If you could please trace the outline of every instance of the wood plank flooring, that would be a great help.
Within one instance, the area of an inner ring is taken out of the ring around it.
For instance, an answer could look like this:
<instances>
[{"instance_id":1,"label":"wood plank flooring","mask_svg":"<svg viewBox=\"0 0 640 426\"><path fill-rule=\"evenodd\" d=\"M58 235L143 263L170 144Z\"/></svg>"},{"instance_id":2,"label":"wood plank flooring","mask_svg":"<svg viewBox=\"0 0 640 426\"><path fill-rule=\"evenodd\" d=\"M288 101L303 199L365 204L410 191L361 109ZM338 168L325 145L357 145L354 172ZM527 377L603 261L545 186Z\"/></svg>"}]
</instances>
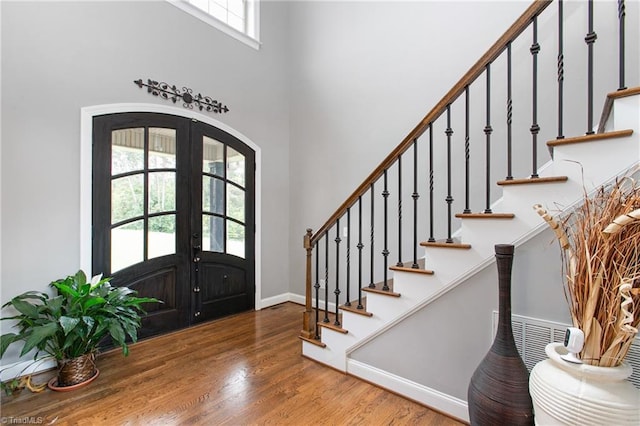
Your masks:
<instances>
[{"instance_id":1,"label":"wood plank flooring","mask_svg":"<svg viewBox=\"0 0 640 426\"><path fill-rule=\"evenodd\" d=\"M102 354L96 361L101 375L84 389L68 392L47 391L36 395L25 390L16 396L2 396L1 419L20 421L28 417L31 423L63 425L299 425L433 425L450 426L463 424L443 415L351 376L343 374L302 357L299 330L303 307L292 303L285 303L261 311L244 313L167 335L146 340L131 346L130 357L124 358L119 350Z\"/></svg>"}]
</instances>

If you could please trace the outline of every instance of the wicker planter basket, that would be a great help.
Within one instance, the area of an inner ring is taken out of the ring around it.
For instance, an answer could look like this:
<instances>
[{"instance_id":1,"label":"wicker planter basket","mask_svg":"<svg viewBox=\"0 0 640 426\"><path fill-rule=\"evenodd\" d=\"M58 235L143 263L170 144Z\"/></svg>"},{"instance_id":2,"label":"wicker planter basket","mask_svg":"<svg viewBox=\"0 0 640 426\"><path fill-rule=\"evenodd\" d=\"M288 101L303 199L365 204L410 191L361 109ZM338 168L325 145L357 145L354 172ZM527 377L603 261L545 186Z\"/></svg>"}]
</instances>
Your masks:
<instances>
[{"instance_id":1,"label":"wicker planter basket","mask_svg":"<svg viewBox=\"0 0 640 426\"><path fill-rule=\"evenodd\" d=\"M58 371L57 386L62 387L72 386L86 381L94 377L96 374L95 355L91 353L76 358L60 360L58 362Z\"/></svg>"}]
</instances>

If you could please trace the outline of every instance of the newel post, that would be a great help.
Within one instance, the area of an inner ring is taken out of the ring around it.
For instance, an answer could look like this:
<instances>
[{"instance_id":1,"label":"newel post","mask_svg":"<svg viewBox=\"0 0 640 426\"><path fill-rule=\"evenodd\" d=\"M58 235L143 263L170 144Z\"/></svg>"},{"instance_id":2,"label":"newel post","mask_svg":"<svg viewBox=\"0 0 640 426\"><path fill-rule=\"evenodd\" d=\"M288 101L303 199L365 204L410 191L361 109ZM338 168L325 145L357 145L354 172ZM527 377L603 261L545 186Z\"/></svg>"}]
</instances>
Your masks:
<instances>
[{"instance_id":1,"label":"newel post","mask_svg":"<svg viewBox=\"0 0 640 426\"><path fill-rule=\"evenodd\" d=\"M304 237L303 244L306 251L306 268L305 291L305 310L303 313L303 328L301 332L301 336L310 339L314 337L315 324L312 320L312 255L313 247L311 243L312 231L311 229L307 229Z\"/></svg>"}]
</instances>

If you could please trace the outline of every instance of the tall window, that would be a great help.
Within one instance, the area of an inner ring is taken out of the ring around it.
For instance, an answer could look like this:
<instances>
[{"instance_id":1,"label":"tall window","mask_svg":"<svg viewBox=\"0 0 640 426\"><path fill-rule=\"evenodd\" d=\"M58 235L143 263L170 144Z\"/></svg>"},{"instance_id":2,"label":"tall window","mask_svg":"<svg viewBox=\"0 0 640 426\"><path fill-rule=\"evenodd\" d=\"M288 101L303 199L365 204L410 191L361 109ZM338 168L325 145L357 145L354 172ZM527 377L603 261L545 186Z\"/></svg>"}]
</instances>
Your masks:
<instances>
[{"instance_id":1,"label":"tall window","mask_svg":"<svg viewBox=\"0 0 640 426\"><path fill-rule=\"evenodd\" d=\"M193 5L201 10L227 24L237 30L246 33L246 9L247 3L243 0L187 0L187 2Z\"/></svg>"},{"instance_id":2,"label":"tall window","mask_svg":"<svg viewBox=\"0 0 640 426\"><path fill-rule=\"evenodd\" d=\"M233 37L257 49L259 46L258 18L259 14L259 0L168 0L174 5Z\"/></svg>"}]
</instances>

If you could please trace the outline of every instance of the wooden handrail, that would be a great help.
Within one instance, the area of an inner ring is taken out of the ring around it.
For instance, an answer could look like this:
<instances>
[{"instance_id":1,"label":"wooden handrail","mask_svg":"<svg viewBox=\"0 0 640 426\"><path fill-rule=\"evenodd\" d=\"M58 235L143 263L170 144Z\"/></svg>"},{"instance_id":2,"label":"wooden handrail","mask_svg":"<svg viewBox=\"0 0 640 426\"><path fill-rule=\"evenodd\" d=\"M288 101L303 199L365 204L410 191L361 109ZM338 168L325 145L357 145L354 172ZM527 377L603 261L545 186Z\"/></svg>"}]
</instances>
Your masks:
<instances>
[{"instance_id":1,"label":"wooden handrail","mask_svg":"<svg viewBox=\"0 0 640 426\"><path fill-rule=\"evenodd\" d=\"M412 146L414 140L422 135L427 129L430 123L434 122L445 110L447 106L454 102L464 91L466 87L475 81L484 71L487 65L491 63L502 54L506 47L526 29L535 17L539 15L553 0L535 0L527 9L511 26L467 72L431 110L420 122L404 139L377 167L339 207L330 217L313 235L309 241L312 246L335 224L337 220L345 214L348 208L355 204L359 197L365 194L370 187L397 159L401 155Z\"/></svg>"}]
</instances>

